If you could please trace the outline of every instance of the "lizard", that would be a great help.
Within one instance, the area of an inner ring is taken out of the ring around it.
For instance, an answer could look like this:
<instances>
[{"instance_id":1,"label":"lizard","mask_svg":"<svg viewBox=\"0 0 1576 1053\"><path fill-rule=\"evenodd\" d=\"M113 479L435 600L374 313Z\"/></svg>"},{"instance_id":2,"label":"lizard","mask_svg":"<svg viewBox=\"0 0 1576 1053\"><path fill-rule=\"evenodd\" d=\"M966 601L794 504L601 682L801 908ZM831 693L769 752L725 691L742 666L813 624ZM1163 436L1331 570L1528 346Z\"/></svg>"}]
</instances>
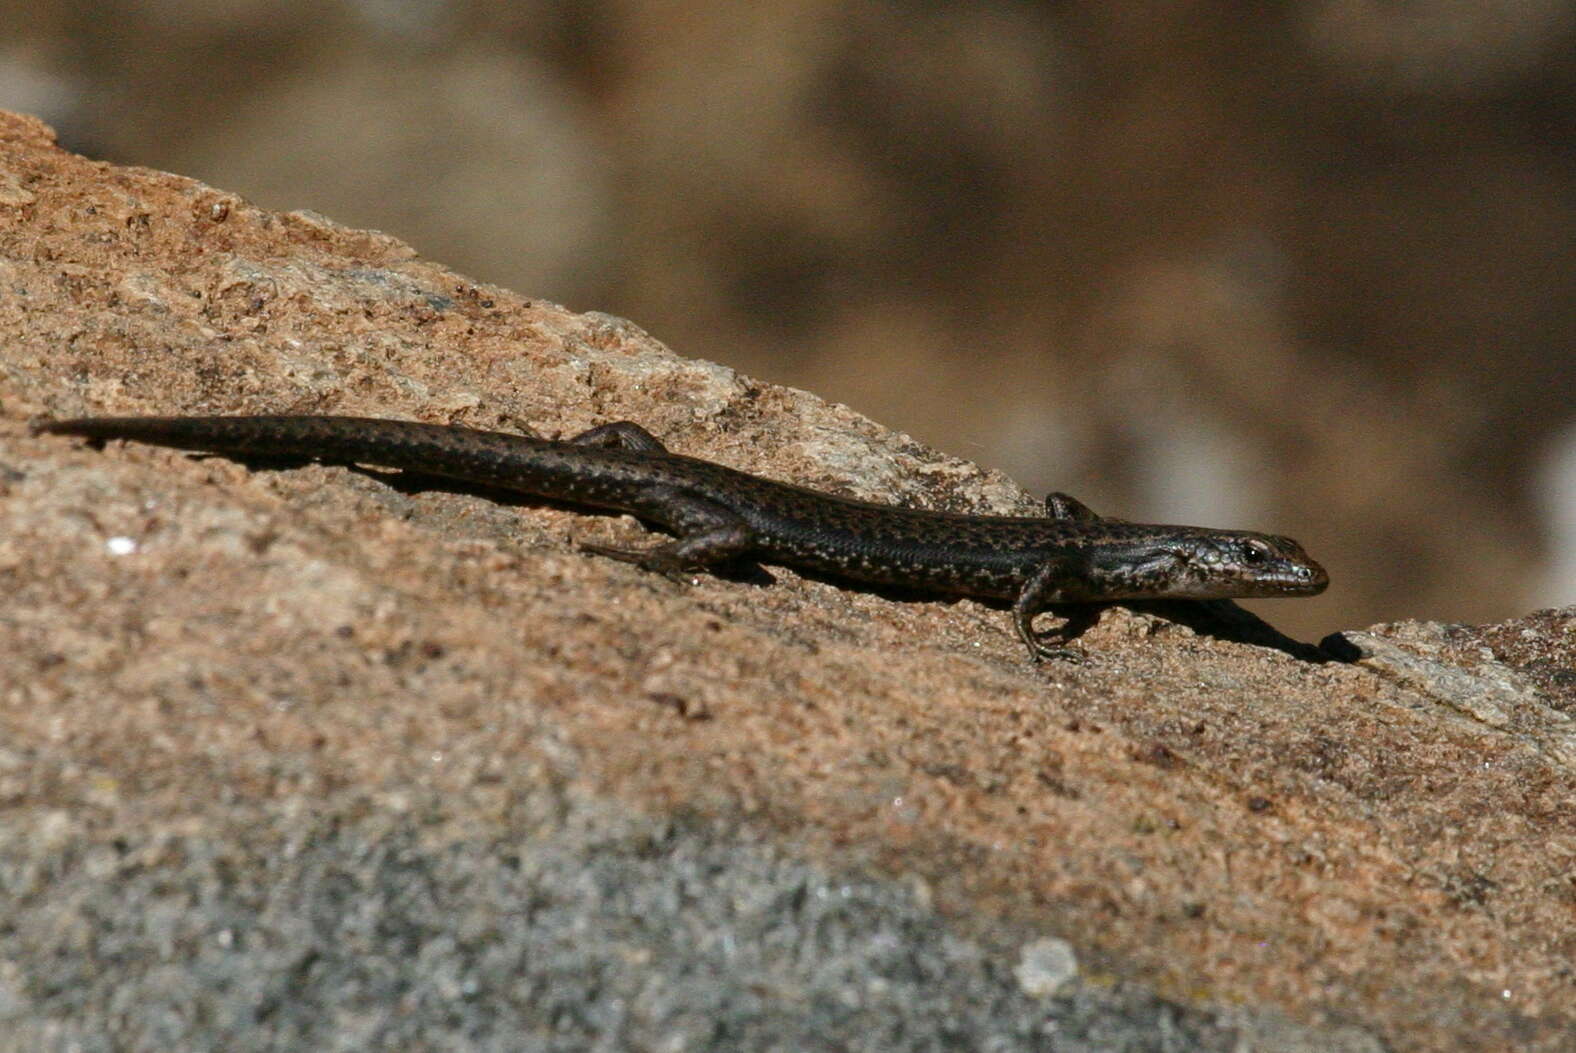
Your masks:
<instances>
[{"instance_id":1,"label":"lizard","mask_svg":"<svg viewBox=\"0 0 1576 1053\"><path fill-rule=\"evenodd\" d=\"M34 432L145 443L237 457L295 457L410 471L636 516L675 535L672 541L637 549L582 543L583 550L675 577L746 560L794 567L851 582L1010 602L1014 628L1032 659L1081 660L1080 651L1036 636L1033 618L1052 605L1159 599L1203 600L1314 595L1327 588L1328 573L1290 538L1259 532L1131 522L1099 515L1071 496L1057 491L1045 499L1046 516L979 515L917 509L859 500L785 483L670 451L646 429L631 421L608 422L563 440L409 421L341 415L103 417L37 421Z\"/></svg>"}]
</instances>

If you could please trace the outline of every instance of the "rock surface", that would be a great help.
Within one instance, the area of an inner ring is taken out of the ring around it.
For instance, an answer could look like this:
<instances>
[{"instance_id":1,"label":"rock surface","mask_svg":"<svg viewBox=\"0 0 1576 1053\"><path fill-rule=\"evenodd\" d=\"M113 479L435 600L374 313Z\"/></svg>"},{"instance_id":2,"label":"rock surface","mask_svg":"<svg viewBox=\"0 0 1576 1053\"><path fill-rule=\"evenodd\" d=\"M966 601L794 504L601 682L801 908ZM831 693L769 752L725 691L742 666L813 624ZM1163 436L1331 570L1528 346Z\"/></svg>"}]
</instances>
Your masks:
<instances>
[{"instance_id":1,"label":"rock surface","mask_svg":"<svg viewBox=\"0 0 1576 1053\"><path fill-rule=\"evenodd\" d=\"M771 567L772 584L702 577L688 587L576 551L578 539L640 539L632 521L324 465L282 470L117 443L102 452L26 430L35 415L176 412L347 412L566 434L606 420L637 419L676 450L852 495L958 510L1029 511L1034 503L1010 484L810 396L675 356L629 322L524 299L425 263L396 240L305 214L271 214L190 179L92 162L58 150L37 121L0 114L0 800L1 1031L6 1048L776 1048L1335 1049L1569 1048L1576 1019L1576 609L1486 628L1405 624L1331 637L1324 651L1286 641L1235 608L1100 611L1082 637L1089 665L1031 667L999 608L850 590Z\"/></svg>"}]
</instances>

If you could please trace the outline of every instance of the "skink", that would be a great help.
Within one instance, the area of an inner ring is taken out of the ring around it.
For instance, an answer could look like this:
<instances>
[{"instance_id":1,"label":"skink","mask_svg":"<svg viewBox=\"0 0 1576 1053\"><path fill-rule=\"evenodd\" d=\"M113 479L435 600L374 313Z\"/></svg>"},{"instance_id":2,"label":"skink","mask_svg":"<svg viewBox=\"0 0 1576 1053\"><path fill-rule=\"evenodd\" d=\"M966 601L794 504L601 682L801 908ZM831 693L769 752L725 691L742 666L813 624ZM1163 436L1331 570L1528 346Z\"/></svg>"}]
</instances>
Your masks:
<instances>
[{"instance_id":1,"label":"skink","mask_svg":"<svg viewBox=\"0 0 1576 1053\"><path fill-rule=\"evenodd\" d=\"M104 440L119 439L213 453L262 457L293 456L414 471L637 516L676 535L673 541L638 550L586 544L589 551L673 576L747 559L814 571L851 581L1010 601L1016 631L1034 659L1081 657L1077 650L1040 640L1032 627L1034 616L1050 606L1146 599L1214 599L1314 595L1329 584L1326 571L1289 538L1256 532L1134 523L1099 516L1065 493L1050 494L1045 517L988 516L929 511L856 500L780 482L669 451L646 429L627 421L604 424L566 440L385 419L326 416L237 416L229 417L108 417L38 422L35 431Z\"/></svg>"}]
</instances>

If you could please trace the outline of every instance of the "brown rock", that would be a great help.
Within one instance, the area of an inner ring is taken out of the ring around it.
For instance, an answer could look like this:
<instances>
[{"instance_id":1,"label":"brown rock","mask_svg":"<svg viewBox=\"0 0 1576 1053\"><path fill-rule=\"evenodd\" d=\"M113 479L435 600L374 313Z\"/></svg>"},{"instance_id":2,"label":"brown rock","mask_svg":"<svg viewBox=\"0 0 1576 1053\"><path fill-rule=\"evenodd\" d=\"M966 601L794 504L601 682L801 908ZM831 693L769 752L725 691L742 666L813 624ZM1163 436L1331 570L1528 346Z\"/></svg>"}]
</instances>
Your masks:
<instances>
[{"instance_id":1,"label":"brown rock","mask_svg":"<svg viewBox=\"0 0 1576 1053\"><path fill-rule=\"evenodd\" d=\"M503 844L541 845L547 784L643 823L672 816L851 875L902 876L959 937L1028 947L991 975L1032 975L1036 992L1064 991L1063 940L1093 992L1108 978L1139 985L1249 1036L1283 1019L1322 1029L1301 1048L1371 1048L1569 1048L1576 1007L1576 752L1569 727L1576 610L1482 631L1405 624L1346 638L1344 662L1280 641L1236 612L1104 610L1084 635L1090 665L1031 667L1002 612L973 602L890 598L772 569L773 585L700 577L689 587L575 550L574 539L639 537L634 523L533 502L507 504L332 466L277 470L129 445L97 451L25 429L36 414L231 412L352 413L569 433L606 420L636 419L677 450L825 489L925 506L999 512L1033 507L1009 482L923 448L842 408L674 355L629 322L524 299L423 262L397 240L302 213L276 214L175 175L97 164L58 150L37 121L0 114L0 655L0 779L8 845L31 860L2 886L15 917L32 918L57 888L136 887L141 874L227 856L212 845L273 845L233 857L286 886L317 856L279 831L357 829L371 846L399 842L423 866L451 851L496 861ZM23 952L0 971L0 1014L72 1017ZM217 920L190 944L147 936L161 961L203 963L207 938L246 939ZM458 947L479 932L440 895L433 923ZM93 959L114 949L83 916L74 954ZM477 980L454 998L501 999L504 991ZM678 981L637 947L625 963ZM317 959L302 953L299 984L310 986ZM646 986L631 1013L656 1013Z\"/></svg>"}]
</instances>

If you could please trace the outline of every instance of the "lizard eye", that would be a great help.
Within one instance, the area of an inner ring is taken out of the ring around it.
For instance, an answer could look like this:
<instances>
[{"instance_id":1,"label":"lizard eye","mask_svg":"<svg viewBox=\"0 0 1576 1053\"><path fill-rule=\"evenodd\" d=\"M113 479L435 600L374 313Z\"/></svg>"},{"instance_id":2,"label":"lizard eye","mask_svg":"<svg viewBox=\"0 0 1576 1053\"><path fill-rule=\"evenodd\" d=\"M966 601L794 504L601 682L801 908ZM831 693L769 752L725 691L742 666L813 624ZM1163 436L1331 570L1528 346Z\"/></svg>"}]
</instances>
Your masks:
<instances>
[{"instance_id":1,"label":"lizard eye","mask_svg":"<svg viewBox=\"0 0 1576 1053\"><path fill-rule=\"evenodd\" d=\"M1245 544L1243 554L1244 561L1249 564L1259 564L1268 559L1270 554L1267 547L1260 541L1250 541Z\"/></svg>"}]
</instances>

